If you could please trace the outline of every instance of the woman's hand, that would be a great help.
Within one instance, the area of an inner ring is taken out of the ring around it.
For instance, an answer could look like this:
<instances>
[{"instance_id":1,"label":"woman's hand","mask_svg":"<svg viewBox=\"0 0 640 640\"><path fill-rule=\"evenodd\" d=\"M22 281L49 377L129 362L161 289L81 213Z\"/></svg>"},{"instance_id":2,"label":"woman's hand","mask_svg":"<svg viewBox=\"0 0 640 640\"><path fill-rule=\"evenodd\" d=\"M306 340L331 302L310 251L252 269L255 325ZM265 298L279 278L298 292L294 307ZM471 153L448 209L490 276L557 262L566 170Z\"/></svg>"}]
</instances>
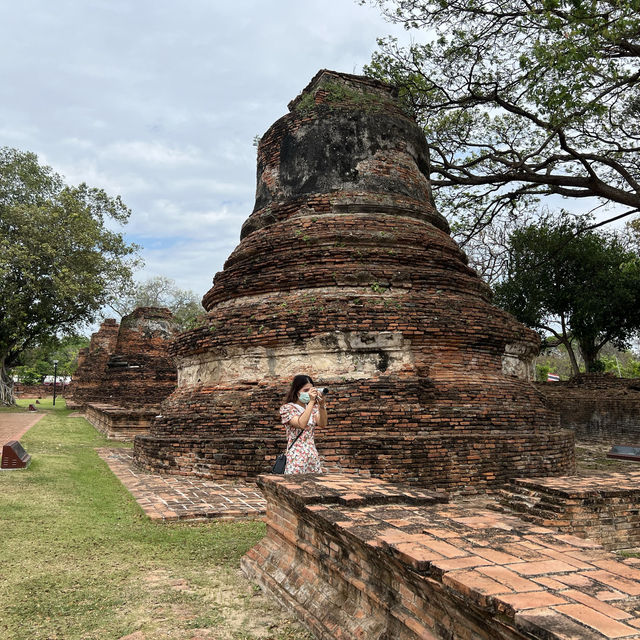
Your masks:
<instances>
[{"instance_id":1,"label":"woman's hand","mask_svg":"<svg viewBox=\"0 0 640 640\"><path fill-rule=\"evenodd\" d=\"M318 404L322 409L325 405L325 399L324 395L316 391L316 399Z\"/></svg>"},{"instance_id":2,"label":"woman's hand","mask_svg":"<svg viewBox=\"0 0 640 640\"><path fill-rule=\"evenodd\" d=\"M315 403L321 396L319 396L318 392L315 388L311 388L308 393L309 393L310 401L311 402Z\"/></svg>"}]
</instances>

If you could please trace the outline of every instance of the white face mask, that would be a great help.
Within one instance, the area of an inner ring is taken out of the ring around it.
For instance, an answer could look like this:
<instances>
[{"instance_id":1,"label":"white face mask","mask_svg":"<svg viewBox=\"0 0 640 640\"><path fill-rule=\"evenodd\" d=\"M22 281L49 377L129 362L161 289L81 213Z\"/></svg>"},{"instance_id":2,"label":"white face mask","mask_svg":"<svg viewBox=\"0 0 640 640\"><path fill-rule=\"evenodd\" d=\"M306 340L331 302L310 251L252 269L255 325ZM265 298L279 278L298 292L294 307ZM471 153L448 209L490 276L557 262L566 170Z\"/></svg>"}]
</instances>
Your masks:
<instances>
[{"instance_id":1,"label":"white face mask","mask_svg":"<svg viewBox=\"0 0 640 640\"><path fill-rule=\"evenodd\" d=\"M310 401L310 397L308 392L300 392L299 395L299 400L304 404L308 404Z\"/></svg>"}]
</instances>

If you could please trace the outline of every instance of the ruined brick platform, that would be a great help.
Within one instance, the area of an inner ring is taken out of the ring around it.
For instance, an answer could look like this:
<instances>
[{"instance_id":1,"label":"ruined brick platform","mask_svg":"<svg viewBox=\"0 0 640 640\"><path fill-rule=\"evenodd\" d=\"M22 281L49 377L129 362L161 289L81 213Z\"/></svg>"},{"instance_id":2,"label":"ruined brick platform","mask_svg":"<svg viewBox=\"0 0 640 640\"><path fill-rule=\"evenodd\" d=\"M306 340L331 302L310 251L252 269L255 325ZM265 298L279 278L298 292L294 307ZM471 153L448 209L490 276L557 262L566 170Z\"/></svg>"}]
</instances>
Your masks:
<instances>
[{"instance_id":1,"label":"ruined brick platform","mask_svg":"<svg viewBox=\"0 0 640 640\"><path fill-rule=\"evenodd\" d=\"M109 438L114 440L131 441L136 435L148 433L151 422L158 412L158 408L127 408L106 404L90 403L85 406L85 418L99 431Z\"/></svg>"},{"instance_id":2,"label":"ruined brick platform","mask_svg":"<svg viewBox=\"0 0 640 640\"><path fill-rule=\"evenodd\" d=\"M640 636L640 560L619 558L592 542L467 503L445 504L443 495L349 476L261 476L258 483L267 497L267 536L242 559L243 572L297 615L320 640L389 640L430 639L465 640L590 640L620 638L637 640Z\"/></svg>"},{"instance_id":3,"label":"ruined brick platform","mask_svg":"<svg viewBox=\"0 0 640 640\"><path fill-rule=\"evenodd\" d=\"M150 518L156 520L192 520L215 519L227 520L248 519L260 519L264 516L266 502L256 485L239 482L233 483L217 483L197 478L191 479L173 476L167 476L145 472L135 466L131 450L123 448L113 449L103 448L97 450L100 456L132 495L136 501Z\"/></svg>"},{"instance_id":4,"label":"ruined brick platform","mask_svg":"<svg viewBox=\"0 0 640 640\"><path fill-rule=\"evenodd\" d=\"M521 517L536 523L553 527L572 534L597 541L608 549L635 549L640 547L640 470L631 470L627 472L611 473L588 477L562 477L512 480L509 486L500 491L502 505L512 511L520 513Z\"/></svg>"}]
</instances>

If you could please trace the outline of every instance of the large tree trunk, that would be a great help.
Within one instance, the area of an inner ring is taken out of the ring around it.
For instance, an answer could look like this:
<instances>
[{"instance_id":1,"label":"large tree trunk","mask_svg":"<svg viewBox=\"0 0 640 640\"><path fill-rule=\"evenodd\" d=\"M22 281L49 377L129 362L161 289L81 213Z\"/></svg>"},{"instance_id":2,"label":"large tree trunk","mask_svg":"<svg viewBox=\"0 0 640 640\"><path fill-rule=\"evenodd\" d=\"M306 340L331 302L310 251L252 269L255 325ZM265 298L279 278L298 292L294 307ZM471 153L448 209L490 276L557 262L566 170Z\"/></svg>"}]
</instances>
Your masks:
<instances>
[{"instance_id":1,"label":"large tree trunk","mask_svg":"<svg viewBox=\"0 0 640 640\"><path fill-rule=\"evenodd\" d=\"M570 341L568 341L565 345L567 352L571 365L574 377L580 374L580 370L578 362L574 351Z\"/></svg>"},{"instance_id":2,"label":"large tree trunk","mask_svg":"<svg viewBox=\"0 0 640 640\"><path fill-rule=\"evenodd\" d=\"M0 362L0 406L13 406L16 404L14 394L13 381L5 367L5 363L4 360Z\"/></svg>"},{"instance_id":3,"label":"large tree trunk","mask_svg":"<svg viewBox=\"0 0 640 640\"><path fill-rule=\"evenodd\" d=\"M584 345L580 344L580 350L584 363L586 373L594 372L594 365L598 359L599 349L596 348L595 345Z\"/></svg>"}]
</instances>

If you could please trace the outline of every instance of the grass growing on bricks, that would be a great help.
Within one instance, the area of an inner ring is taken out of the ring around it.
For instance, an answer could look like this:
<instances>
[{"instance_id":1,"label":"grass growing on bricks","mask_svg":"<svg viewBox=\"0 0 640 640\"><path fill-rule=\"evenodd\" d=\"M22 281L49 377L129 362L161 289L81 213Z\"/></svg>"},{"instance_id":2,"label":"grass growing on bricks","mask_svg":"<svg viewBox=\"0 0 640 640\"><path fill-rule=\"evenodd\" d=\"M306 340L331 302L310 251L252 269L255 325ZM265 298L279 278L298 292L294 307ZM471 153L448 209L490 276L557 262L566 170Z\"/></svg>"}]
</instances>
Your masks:
<instances>
[{"instance_id":1,"label":"grass growing on bricks","mask_svg":"<svg viewBox=\"0 0 640 640\"><path fill-rule=\"evenodd\" d=\"M0 473L0 635L15 640L112 640L133 634L132 640L189 639L246 639L299 640L311 638L242 576L238 569L240 557L264 535L263 522L154 523L150 521L96 453L95 447L122 445L107 440L82 418L70 418L62 399L57 400L55 410L46 399L38 407L48 410L48 415L19 440L33 459L29 470Z\"/></svg>"}]
</instances>

